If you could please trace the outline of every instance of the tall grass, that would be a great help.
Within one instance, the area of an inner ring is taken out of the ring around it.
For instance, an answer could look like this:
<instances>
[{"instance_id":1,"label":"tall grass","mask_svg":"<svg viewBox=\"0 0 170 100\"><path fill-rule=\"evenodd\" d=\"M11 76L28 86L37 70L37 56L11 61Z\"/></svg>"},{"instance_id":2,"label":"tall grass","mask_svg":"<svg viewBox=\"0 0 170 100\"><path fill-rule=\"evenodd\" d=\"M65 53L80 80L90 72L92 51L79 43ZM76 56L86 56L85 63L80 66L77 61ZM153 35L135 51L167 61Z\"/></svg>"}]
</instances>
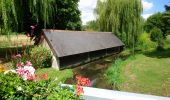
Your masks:
<instances>
[{"instance_id":1,"label":"tall grass","mask_svg":"<svg viewBox=\"0 0 170 100\"><path fill-rule=\"evenodd\" d=\"M106 71L105 75L108 82L110 84L114 87L112 88L117 88L118 90L118 86L121 82L122 84L122 81L121 74L123 61L119 58L117 60L116 59L114 63L112 63L111 67L109 67Z\"/></svg>"},{"instance_id":2,"label":"tall grass","mask_svg":"<svg viewBox=\"0 0 170 100\"><path fill-rule=\"evenodd\" d=\"M113 86L113 89L115 89L119 90L121 85L124 81L124 75L123 77L124 70L123 72L124 67L127 63L136 59L136 58L135 54L134 56L132 55L128 55L128 57L124 59L123 58L123 57L116 59L108 69L106 70L105 75L106 78L108 83Z\"/></svg>"}]
</instances>

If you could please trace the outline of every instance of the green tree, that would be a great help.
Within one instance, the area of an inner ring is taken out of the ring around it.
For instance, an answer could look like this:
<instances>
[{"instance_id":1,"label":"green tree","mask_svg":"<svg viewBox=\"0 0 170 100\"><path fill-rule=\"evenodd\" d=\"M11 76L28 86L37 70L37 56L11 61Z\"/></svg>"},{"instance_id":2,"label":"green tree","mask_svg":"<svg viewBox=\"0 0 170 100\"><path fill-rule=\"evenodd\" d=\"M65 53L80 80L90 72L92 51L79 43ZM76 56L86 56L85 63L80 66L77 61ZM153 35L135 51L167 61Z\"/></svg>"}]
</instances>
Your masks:
<instances>
[{"instance_id":1,"label":"green tree","mask_svg":"<svg viewBox=\"0 0 170 100\"><path fill-rule=\"evenodd\" d=\"M164 37L169 34L170 34L170 12L165 12L163 13L162 14L161 19L162 23L162 27L160 29L162 30Z\"/></svg>"},{"instance_id":2,"label":"green tree","mask_svg":"<svg viewBox=\"0 0 170 100\"><path fill-rule=\"evenodd\" d=\"M162 25L163 27L161 19L162 14L160 13L156 13L152 15L146 20L145 25L144 27L145 31L149 33L154 27L158 27L157 28L161 29Z\"/></svg>"},{"instance_id":3,"label":"green tree","mask_svg":"<svg viewBox=\"0 0 170 100\"><path fill-rule=\"evenodd\" d=\"M82 22L81 23L80 15L81 15L79 10L78 8L78 4L79 0L55 0L55 5L57 9L55 13L55 28L60 29L76 30L81 30L81 26Z\"/></svg>"},{"instance_id":4,"label":"green tree","mask_svg":"<svg viewBox=\"0 0 170 100\"><path fill-rule=\"evenodd\" d=\"M156 27L152 29L150 33L151 33L150 37L152 41L157 42L158 46L157 49L158 47L158 49L163 47L163 35L162 31L158 28L157 29Z\"/></svg>"},{"instance_id":5,"label":"green tree","mask_svg":"<svg viewBox=\"0 0 170 100\"><path fill-rule=\"evenodd\" d=\"M80 12L78 9L78 1L80 0L0 0L0 21L3 23L0 23L1 28L5 29L3 30L22 31L30 31L30 26L33 24L37 24L37 28L40 30L36 32L38 32L43 28L50 28L65 29L80 30L81 28Z\"/></svg>"},{"instance_id":6,"label":"green tree","mask_svg":"<svg viewBox=\"0 0 170 100\"><path fill-rule=\"evenodd\" d=\"M53 6L51 6L51 2L52 4L54 0L23 0L0 0L0 15L2 15L2 17L0 17L2 21L1 25L2 25L5 30L10 29L18 30L19 28L23 28L24 22L24 20L28 20L28 18L32 19L33 17L35 21L36 19L38 23L39 22L43 21L43 26L46 27L46 25L50 23L50 20L52 23L52 19L51 17L53 13ZM32 18L30 18L31 16Z\"/></svg>"},{"instance_id":7,"label":"green tree","mask_svg":"<svg viewBox=\"0 0 170 100\"><path fill-rule=\"evenodd\" d=\"M169 6L165 6L166 11L162 13L158 12L160 13L156 13L149 17L145 23L144 27L145 31L149 32L155 27L159 28L162 32L164 37L165 38L167 34L170 34L170 15Z\"/></svg>"},{"instance_id":8,"label":"green tree","mask_svg":"<svg viewBox=\"0 0 170 100\"><path fill-rule=\"evenodd\" d=\"M163 39L162 31L158 28L156 28L156 27L152 29L151 32L151 36L150 36L152 41L154 41L155 42L160 40Z\"/></svg>"},{"instance_id":9,"label":"green tree","mask_svg":"<svg viewBox=\"0 0 170 100\"><path fill-rule=\"evenodd\" d=\"M87 22L85 26L85 30L89 30L98 31L99 29L97 23L97 21L96 20L92 20L92 21Z\"/></svg>"},{"instance_id":10,"label":"green tree","mask_svg":"<svg viewBox=\"0 0 170 100\"><path fill-rule=\"evenodd\" d=\"M119 37L127 46L132 47L134 48L135 44L135 41L137 41L137 38L140 33L142 33L142 19L141 15L142 11L142 5L141 0L107 0L103 2L103 1L98 0L96 10L95 8L95 12L97 19L100 31L111 31Z\"/></svg>"},{"instance_id":11,"label":"green tree","mask_svg":"<svg viewBox=\"0 0 170 100\"><path fill-rule=\"evenodd\" d=\"M165 6L166 11L170 12L170 6L166 5Z\"/></svg>"}]
</instances>

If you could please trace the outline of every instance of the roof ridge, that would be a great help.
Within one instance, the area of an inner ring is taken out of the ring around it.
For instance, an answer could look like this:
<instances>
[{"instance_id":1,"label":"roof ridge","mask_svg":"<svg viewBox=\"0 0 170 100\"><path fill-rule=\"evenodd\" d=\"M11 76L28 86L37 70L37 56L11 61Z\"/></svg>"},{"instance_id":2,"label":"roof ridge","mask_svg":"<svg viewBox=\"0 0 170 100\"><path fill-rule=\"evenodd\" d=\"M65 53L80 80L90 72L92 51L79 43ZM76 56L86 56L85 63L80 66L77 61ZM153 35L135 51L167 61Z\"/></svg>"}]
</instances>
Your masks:
<instances>
[{"instance_id":1,"label":"roof ridge","mask_svg":"<svg viewBox=\"0 0 170 100\"><path fill-rule=\"evenodd\" d=\"M68 30L64 30L50 29L42 29L42 31L47 32L76 32L89 33L113 33L111 32L106 32L92 31L82 31Z\"/></svg>"}]
</instances>

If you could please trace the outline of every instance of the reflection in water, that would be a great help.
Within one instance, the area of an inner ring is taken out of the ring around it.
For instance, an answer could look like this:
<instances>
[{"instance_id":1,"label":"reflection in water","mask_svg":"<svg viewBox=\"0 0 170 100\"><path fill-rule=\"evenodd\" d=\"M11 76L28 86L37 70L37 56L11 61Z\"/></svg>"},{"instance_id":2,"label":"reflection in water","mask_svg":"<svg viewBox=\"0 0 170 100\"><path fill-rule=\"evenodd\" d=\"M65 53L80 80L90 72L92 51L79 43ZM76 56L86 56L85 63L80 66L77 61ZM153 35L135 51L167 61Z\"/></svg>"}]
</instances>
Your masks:
<instances>
[{"instance_id":1,"label":"reflection in water","mask_svg":"<svg viewBox=\"0 0 170 100\"><path fill-rule=\"evenodd\" d=\"M104 75L104 73L106 70L110 65L116 57L114 56L110 56L112 57L109 57L102 59L89 63L85 65L80 66L75 68L73 68L74 78L67 79L65 82L67 84L75 84L75 80L76 82L75 77L76 75L80 75L86 77L90 79L92 87L100 88L109 89L113 89L113 87L107 83L106 79Z\"/></svg>"}]
</instances>

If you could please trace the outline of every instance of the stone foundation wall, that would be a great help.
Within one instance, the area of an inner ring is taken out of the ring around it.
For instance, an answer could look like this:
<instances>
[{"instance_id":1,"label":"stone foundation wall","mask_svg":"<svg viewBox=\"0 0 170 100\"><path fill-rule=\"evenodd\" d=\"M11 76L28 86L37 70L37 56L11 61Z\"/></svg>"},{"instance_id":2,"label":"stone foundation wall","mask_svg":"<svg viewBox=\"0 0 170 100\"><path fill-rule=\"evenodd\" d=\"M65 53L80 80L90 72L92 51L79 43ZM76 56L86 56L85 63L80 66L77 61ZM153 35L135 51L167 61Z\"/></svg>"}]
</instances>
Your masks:
<instances>
[{"instance_id":1,"label":"stone foundation wall","mask_svg":"<svg viewBox=\"0 0 170 100\"><path fill-rule=\"evenodd\" d=\"M58 70L59 70L59 60L57 56L55 56L47 42L46 39L43 39L42 43L41 44L42 46L50 50L52 55L52 67Z\"/></svg>"}]
</instances>

